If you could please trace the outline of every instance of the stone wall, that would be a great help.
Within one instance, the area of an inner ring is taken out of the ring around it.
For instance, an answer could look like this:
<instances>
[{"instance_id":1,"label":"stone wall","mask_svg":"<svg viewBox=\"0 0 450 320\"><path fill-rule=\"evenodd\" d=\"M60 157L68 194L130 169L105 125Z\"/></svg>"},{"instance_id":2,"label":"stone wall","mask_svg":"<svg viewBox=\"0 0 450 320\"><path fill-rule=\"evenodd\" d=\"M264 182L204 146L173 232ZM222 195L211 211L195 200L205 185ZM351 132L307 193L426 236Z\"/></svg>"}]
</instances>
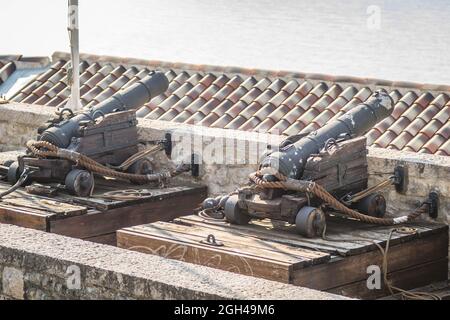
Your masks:
<instances>
[{"instance_id":1,"label":"stone wall","mask_svg":"<svg viewBox=\"0 0 450 320\"><path fill-rule=\"evenodd\" d=\"M384 194L389 205L388 209L392 212L400 214L407 212L416 207L428 196L430 192L435 191L439 194L440 202L438 221L446 223L450 222L450 157L394 151L376 148L369 148L369 153L368 162L370 175L369 184L373 185L381 181L387 177L386 173L392 172L392 168L401 165L407 169L408 175L407 191L403 194L396 192L395 188L391 188ZM429 220L427 216L422 218Z\"/></svg>"},{"instance_id":2,"label":"stone wall","mask_svg":"<svg viewBox=\"0 0 450 320\"><path fill-rule=\"evenodd\" d=\"M0 299L152 299L178 299L182 300L213 299L273 299L277 300L296 299L344 299L346 298L313 290L249 277L210 268L162 258L157 256L139 253L38 231L0 224Z\"/></svg>"},{"instance_id":3,"label":"stone wall","mask_svg":"<svg viewBox=\"0 0 450 320\"><path fill-rule=\"evenodd\" d=\"M19 104L12 104L0 105L0 151L6 151L22 149L24 148L27 141L31 139L36 139L37 129L40 125L52 117L55 109L48 107Z\"/></svg>"},{"instance_id":4,"label":"stone wall","mask_svg":"<svg viewBox=\"0 0 450 320\"><path fill-rule=\"evenodd\" d=\"M140 137L145 140L153 140L162 139L167 132L171 132L174 146L172 157L172 163L182 163L185 159L189 160L192 153L198 155L200 165L200 176L198 180L207 185L211 195L218 195L235 191L238 186L247 183L249 174L257 170L260 158L266 150L268 145L277 145L286 137L264 134L258 134L239 131L200 127L200 126L174 124L167 122L141 119L139 125ZM166 164L168 159L163 156L158 162ZM185 177L191 179L193 177Z\"/></svg>"}]
</instances>

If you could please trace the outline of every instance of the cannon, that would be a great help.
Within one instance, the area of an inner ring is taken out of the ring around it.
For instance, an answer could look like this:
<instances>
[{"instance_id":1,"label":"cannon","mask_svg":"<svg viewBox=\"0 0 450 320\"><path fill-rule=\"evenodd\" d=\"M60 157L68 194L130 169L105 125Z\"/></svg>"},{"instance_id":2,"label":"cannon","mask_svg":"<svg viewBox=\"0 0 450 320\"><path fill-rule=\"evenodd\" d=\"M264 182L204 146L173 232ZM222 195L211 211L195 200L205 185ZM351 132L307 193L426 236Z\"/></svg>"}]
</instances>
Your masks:
<instances>
[{"instance_id":1,"label":"cannon","mask_svg":"<svg viewBox=\"0 0 450 320\"><path fill-rule=\"evenodd\" d=\"M270 167L275 168L282 174L293 179L301 179L303 170L310 156L314 154L318 154L328 143L334 140L346 140L353 137L357 137L364 134L375 125L391 114L393 109L393 102L391 97L385 92L379 91L365 103L359 105L341 117L318 130L309 134L295 136L288 139L280 146L281 150L268 155L261 163L262 168ZM265 177L271 179L274 177Z\"/></svg>"},{"instance_id":2,"label":"cannon","mask_svg":"<svg viewBox=\"0 0 450 320\"><path fill-rule=\"evenodd\" d=\"M292 181L315 182L321 185L334 197L366 215L377 217L383 217L386 211L386 202L383 196L378 193L360 195L368 186L368 173L366 139L363 135L376 124L391 114L393 110L393 99L383 90L379 90L366 102L358 105L342 116L316 131L305 134L289 137L279 146L265 155L259 165L259 180L263 182L277 182L282 177ZM274 188L255 189L251 188L242 188L233 194L205 200L202 207L206 210L215 208L222 211L227 221L233 224L245 225L252 219L264 219L281 220L295 225L299 234L311 238L321 235L326 225L325 213L322 209L323 201L306 192L297 192ZM358 201L348 201L353 195L359 195Z\"/></svg>"},{"instance_id":3,"label":"cannon","mask_svg":"<svg viewBox=\"0 0 450 320\"><path fill-rule=\"evenodd\" d=\"M96 162L109 168L116 168L139 152L139 143L137 127L136 109L141 107L155 97L165 92L168 88L169 82L165 75L160 72L151 72L147 77L116 93L108 99L89 109L76 114L70 109L59 110L57 117L49 121L39 128L37 141L47 143L72 155L81 154ZM7 179L13 185L17 183L27 168L28 184L32 181L44 183L62 183L71 194L79 196L88 196L92 191L94 183L94 174L87 169L78 165L76 160L58 157L37 157L29 152L27 155L19 157L18 161L8 164ZM126 169L117 169L131 174L142 175L149 175L153 173L150 161L145 157L129 164ZM156 141L167 147L167 141Z\"/></svg>"}]
</instances>

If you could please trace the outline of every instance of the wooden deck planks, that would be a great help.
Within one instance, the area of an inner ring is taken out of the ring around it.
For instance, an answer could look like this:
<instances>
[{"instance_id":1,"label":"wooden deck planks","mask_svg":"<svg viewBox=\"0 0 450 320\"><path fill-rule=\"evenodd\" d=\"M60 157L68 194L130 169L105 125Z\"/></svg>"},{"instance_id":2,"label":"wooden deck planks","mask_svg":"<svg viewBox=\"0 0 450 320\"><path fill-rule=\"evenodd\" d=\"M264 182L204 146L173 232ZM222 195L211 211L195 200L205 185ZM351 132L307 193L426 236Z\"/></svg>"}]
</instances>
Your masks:
<instances>
[{"instance_id":1,"label":"wooden deck planks","mask_svg":"<svg viewBox=\"0 0 450 320\"><path fill-rule=\"evenodd\" d=\"M159 221L168 221L186 214L191 214L207 196L207 188L202 186L175 186L159 189L150 189L150 196L132 200L123 201L102 199L101 195L110 191L137 189L145 189L149 187L132 185L116 181L112 182L100 179L95 189L94 198L76 198L62 192L52 197L32 195L21 189L0 201L0 222L88 240L96 242L116 245L115 233L118 229ZM4 183L0 183L0 191L7 190L10 186Z\"/></svg>"},{"instance_id":2,"label":"wooden deck planks","mask_svg":"<svg viewBox=\"0 0 450 320\"><path fill-rule=\"evenodd\" d=\"M169 221L185 214L191 214L193 211L206 196L206 188L193 188L189 189L178 190L174 192L170 189L163 189L167 192L164 194L155 195L149 202L113 209L103 212L94 210L83 216L72 217L62 220L56 219L49 222L50 228L50 232L83 239L89 237L97 236L113 232L122 228L159 221Z\"/></svg>"},{"instance_id":3,"label":"wooden deck planks","mask_svg":"<svg viewBox=\"0 0 450 320\"><path fill-rule=\"evenodd\" d=\"M422 287L418 287L410 291L412 292L429 293L440 297L440 299L445 300L450 300L450 279L445 281L433 282L433 283ZM403 300L403 298L401 294L396 294L392 296L392 295L384 297L380 300Z\"/></svg>"},{"instance_id":4,"label":"wooden deck planks","mask_svg":"<svg viewBox=\"0 0 450 320\"><path fill-rule=\"evenodd\" d=\"M7 224L15 225L21 227L34 229L42 231L48 231L48 219L52 214L47 213L43 211L28 209L22 209L8 205L4 205L0 203L0 223Z\"/></svg>"},{"instance_id":5,"label":"wooden deck planks","mask_svg":"<svg viewBox=\"0 0 450 320\"><path fill-rule=\"evenodd\" d=\"M448 259L447 258L404 269L389 273L389 279L393 286L400 288L404 290L409 290L423 286L428 284L445 280L448 275ZM368 290L366 280L357 282L345 285L328 291L329 292L356 298L365 299L378 299L390 295L390 293L386 286L382 285L381 290Z\"/></svg>"},{"instance_id":6,"label":"wooden deck planks","mask_svg":"<svg viewBox=\"0 0 450 320\"><path fill-rule=\"evenodd\" d=\"M165 237L161 237L141 233L136 230L125 230L117 233L118 243L120 247L136 251L158 255L167 258L193 263L246 275L261 277L266 279L288 283L289 282L292 267L291 263L284 262L265 257L250 254L245 250L224 250L218 247L205 247L198 241L190 241L183 237L174 237L170 233Z\"/></svg>"},{"instance_id":7,"label":"wooden deck planks","mask_svg":"<svg viewBox=\"0 0 450 320\"><path fill-rule=\"evenodd\" d=\"M366 282L368 277L367 266L382 265L382 255L374 242L384 247L393 227L372 226L352 220L330 217L326 239L306 239L296 234L292 226L282 223L265 220L253 222L247 226L236 226L221 222L206 220L197 216L183 216L170 223L156 223L119 230L117 234L118 247L159 255L167 258L180 260L253 276L331 292L339 293L354 297L369 298L376 298L386 295L386 288L373 292L367 289ZM433 281L446 280L448 255L448 226L432 223L417 223L408 225L418 231L414 234L393 233L390 241L389 262L389 275L398 286L408 289L412 286L421 286ZM200 243L209 235L214 235L217 240L223 243L224 247L214 247ZM245 260L245 268L241 265ZM426 274L433 271L432 275Z\"/></svg>"},{"instance_id":8,"label":"wooden deck planks","mask_svg":"<svg viewBox=\"0 0 450 320\"><path fill-rule=\"evenodd\" d=\"M223 243L225 250L251 256L263 256L267 257L266 259L292 264L294 268L297 266L304 266L316 259L322 262L329 260L330 255L325 253L318 252L277 244L270 244L264 241L260 241L256 238L247 238L242 242L242 238L225 232L213 232L199 228L187 227L171 223L165 223L159 222L143 227L133 227L132 230L144 234L150 233L161 238L194 244L197 244L206 241L207 237L212 234L215 236L217 241ZM217 249L223 250L220 246Z\"/></svg>"},{"instance_id":9,"label":"wooden deck planks","mask_svg":"<svg viewBox=\"0 0 450 320\"><path fill-rule=\"evenodd\" d=\"M330 290L351 283L361 281L366 281L368 277L367 268L373 265L382 266L382 256L378 249L358 255L347 257L335 257L327 263L304 269L295 273L293 284L321 290ZM446 258L448 254L448 235L443 234L433 234L428 237L421 238L401 244L391 246L388 258L388 266L389 272L405 269L411 266L418 265Z\"/></svg>"}]
</instances>

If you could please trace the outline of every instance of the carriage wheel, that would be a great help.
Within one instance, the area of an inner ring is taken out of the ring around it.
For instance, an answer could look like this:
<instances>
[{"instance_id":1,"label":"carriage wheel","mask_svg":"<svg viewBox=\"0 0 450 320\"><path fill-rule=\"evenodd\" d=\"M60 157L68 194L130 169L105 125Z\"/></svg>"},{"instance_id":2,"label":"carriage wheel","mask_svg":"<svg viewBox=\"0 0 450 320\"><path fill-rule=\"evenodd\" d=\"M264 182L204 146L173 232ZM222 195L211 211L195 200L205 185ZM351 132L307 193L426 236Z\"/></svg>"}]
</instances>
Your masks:
<instances>
[{"instance_id":1,"label":"carriage wheel","mask_svg":"<svg viewBox=\"0 0 450 320\"><path fill-rule=\"evenodd\" d=\"M232 196L226 201L224 213L225 213L226 220L232 224L241 225L246 225L250 222L251 218L245 211L240 208L238 204L240 198L236 195Z\"/></svg>"},{"instance_id":2,"label":"carriage wheel","mask_svg":"<svg viewBox=\"0 0 450 320\"><path fill-rule=\"evenodd\" d=\"M312 238L322 236L324 230L326 225L326 220L324 212L320 209L312 207L303 207L298 213L296 219L296 228L299 234L308 238Z\"/></svg>"},{"instance_id":3,"label":"carriage wheel","mask_svg":"<svg viewBox=\"0 0 450 320\"><path fill-rule=\"evenodd\" d=\"M70 171L68 175L66 176L65 180L65 184L67 189L71 194L82 197L86 197L90 196L94 183L94 179L93 175L89 172L85 170L73 169L75 170Z\"/></svg>"}]
</instances>

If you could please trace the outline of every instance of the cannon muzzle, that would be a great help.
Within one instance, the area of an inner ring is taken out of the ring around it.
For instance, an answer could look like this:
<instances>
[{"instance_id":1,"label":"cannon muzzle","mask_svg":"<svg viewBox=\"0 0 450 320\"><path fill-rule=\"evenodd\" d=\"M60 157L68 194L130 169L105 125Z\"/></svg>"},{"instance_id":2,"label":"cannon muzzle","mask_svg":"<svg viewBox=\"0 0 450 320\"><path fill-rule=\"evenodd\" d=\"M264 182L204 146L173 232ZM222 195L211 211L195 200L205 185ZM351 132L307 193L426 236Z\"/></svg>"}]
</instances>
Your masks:
<instances>
[{"instance_id":1,"label":"cannon muzzle","mask_svg":"<svg viewBox=\"0 0 450 320\"><path fill-rule=\"evenodd\" d=\"M159 72L152 72L149 76L135 83L129 87L118 92L108 99L89 110L61 123L55 125L44 131L39 140L49 142L61 148L66 148L71 144L72 138L79 136L80 122L90 121L94 121L98 118L103 117L111 113L130 110L135 110L139 108L167 90L169 85L169 81L163 73Z\"/></svg>"},{"instance_id":2,"label":"cannon muzzle","mask_svg":"<svg viewBox=\"0 0 450 320\"><path fill-rule=\"evenodd\" d=\"M320 129L307 135L296 142L283 147L280 150L269 155L261 162L261 169L268 168L274 169L287 177L295 179L301 179L306 164L309 157L314 154L318 154L325 146L330 139L337 140L344 137L355 137L363 135L379 122L390 115L393 110L393 99L383 90L376 92L366 103L360 104L338 119L327 124ZM269 174L267 180L275 178Z\"/></svg>"}]
</instances>

